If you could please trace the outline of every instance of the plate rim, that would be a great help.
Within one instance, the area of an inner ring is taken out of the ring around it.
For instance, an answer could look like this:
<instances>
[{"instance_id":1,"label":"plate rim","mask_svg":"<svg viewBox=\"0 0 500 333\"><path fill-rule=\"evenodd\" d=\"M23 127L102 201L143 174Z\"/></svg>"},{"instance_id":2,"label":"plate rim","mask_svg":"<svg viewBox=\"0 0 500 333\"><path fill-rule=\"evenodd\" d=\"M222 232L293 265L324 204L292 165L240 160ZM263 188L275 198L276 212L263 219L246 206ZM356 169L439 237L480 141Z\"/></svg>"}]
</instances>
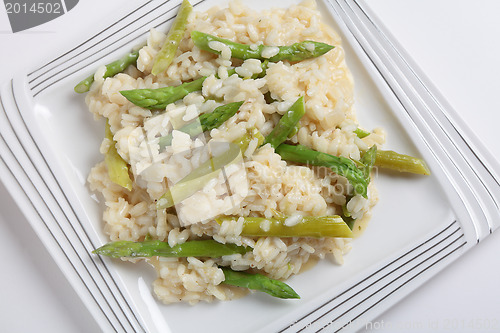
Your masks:
<instances>
[{"instance_id":1,"label":"plate rim","mask_svg":"<svg viewBox=\"0 0 500 333\"><path fill-rule=\"evenodd\" d=\"M24 89L22 86L24 85L23 80L24 82L24 78L15 78L13 82L15 81L17 83L11 83L13 92L12 90L13 95L17 94L15 93L21 94L23 94L18 92ZM5 89L2 92L2 100L6 100L5 94L6 96ZM3 159L3 157L2 156L3 167L5 168L7 165ZM13 186L12 183L8 186L10 193L10 190L14 185ZM18 193L17 195L15 195L19 198L15 201L17 202L17 200L22 201L22 198L21 200ZM468 243L467 248L468 248L473 245L469 243ZM14 89L14 85L16 85L17 89ZM21 162L20 164L19 162L20 168L22 168ZM6 108L2 106L2 110ZM15 156L14 152L11 154ZM15 176L12 177L17 179ZM5 141L4 137L2 139ZM4 182L6 181L2 179ZM25 93L27 92L22 92Z\"/></svg>"}]
</instances>

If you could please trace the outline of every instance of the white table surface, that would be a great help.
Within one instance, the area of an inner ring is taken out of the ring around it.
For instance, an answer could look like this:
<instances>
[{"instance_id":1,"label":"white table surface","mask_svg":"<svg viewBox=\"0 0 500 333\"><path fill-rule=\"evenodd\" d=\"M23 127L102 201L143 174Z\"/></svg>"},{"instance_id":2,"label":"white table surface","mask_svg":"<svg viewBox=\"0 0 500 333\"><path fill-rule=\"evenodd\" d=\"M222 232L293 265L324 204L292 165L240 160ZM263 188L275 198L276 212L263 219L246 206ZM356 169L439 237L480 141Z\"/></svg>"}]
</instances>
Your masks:
<instances>
[{"instance_id":1,"label":"white table surface","mask_svg":"<svg viewBox=\"0 0 500 333\"><path fill-rule=\"evenodd\" d=\"M469 124L494 155L500 156L500 59L500 20L500 0L369 0L370 5L448 100ZM3 256L0 278L0 331L5 332L98 332L99 328L69 285L0 181L0 252ZM411 295L368 324L367 331L396 332L500 332L500 231L492 235ZM33 55L47 51L51 44L59 40L68 40L71 30L56 30L51 22L24 32L11 34L5 10L0 7L0 81L4 82L17 72L23 70L24 62L29 62ZM99 4L100 8L105 7L97 16L103 17L106 10L121 2L130 3L134 0L82 0L77 6L91 6ZM65 20L71 25L70 12L56 20Z\"/></svg>"}]
</instances>

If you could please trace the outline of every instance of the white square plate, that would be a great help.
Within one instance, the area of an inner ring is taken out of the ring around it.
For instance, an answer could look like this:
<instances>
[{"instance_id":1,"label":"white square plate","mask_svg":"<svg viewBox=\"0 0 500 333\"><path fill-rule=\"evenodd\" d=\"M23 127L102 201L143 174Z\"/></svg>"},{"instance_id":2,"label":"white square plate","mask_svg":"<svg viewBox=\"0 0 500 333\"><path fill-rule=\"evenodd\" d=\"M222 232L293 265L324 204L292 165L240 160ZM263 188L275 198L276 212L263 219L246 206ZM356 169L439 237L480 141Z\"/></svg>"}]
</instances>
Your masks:
<instances>
[{"instance_id":1,"label":"white square plate","mask_svg":"<svg viewBox=\"0 0 500 333\"><path fill-rule=\"evenodd\" d=\"M144 264L131 264L91 255L91 251L107 241L101 222L102 208L87 187L86 180L90 168L102 159L99 148L103 133L103 124L94 121L81 96L73 92L74 84L92 73L98 65L108 63L142 42L151 27L167 29L180 1L151 1L143 3L132 11L118 9L115 22L104 29L74 42L75 47L69 50L53 48L53 60L41 65L34 63L29 74L14 78L1 89L0 135L0 170L4 173L2 179L63 271L104 331L171 332L215 331L220 332L314 332L324 330L330 332L355 330L421 284L500 225L498 206L500 195L496 163L385 30L362 2L343 0L319 0L318 5L326 22L341 34L347 62L355 80L355 106L360 124L367 128L384 127L389 135L385 148L424 157L433 172L429 177L406 176L382 171L375 178L380 198L366 232L353 242L353 250L347 255L343 267L325 261L288 281L302 298L291 301L278 300L256 293L239 300L191 306L183 304L162 305L152 297L151 283L155 278L153 269ZM203 10L222 2L217 0L203 0L193 3L196 10ZM287 7L297 0L278 1L274 6ZM266 8L266 1L251 2L254 8Z\"/></svg>"}]
</instances>

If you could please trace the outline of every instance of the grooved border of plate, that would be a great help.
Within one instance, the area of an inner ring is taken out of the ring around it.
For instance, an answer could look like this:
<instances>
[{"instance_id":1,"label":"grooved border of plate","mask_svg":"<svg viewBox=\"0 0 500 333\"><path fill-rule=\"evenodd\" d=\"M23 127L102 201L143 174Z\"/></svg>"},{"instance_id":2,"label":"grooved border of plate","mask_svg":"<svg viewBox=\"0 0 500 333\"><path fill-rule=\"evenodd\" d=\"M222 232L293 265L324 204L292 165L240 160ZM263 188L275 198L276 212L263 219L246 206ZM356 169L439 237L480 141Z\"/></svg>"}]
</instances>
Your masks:
<instances>
[{"instance_id":1,"label":"grooved border of plate","mask_svg":"<svg viewBox=\"0 0 500 333\"><path fill-rule=\"evenodd\" d=\"M388 263L376 271L362 279L354 282L351 286L315 308L300 318L279 331L279 333L292 332L318 332L326 329L330 332L334 328L336 333L346 328L358 327L361 322L355 323L362 316L388 297L443 260L464 247L467 243L464 238L464 234L458 222L454 221L419 244Z\"/></svg>"},{"instance_id":2,"label":"grooved border of plate","mask_svg":"<svg viewBox=\"0 0 500 333\"><path fill-rule=\"evenodd\" d=\"M79 45L57 57L28 74L28 85L35 97L51 86L71 75L87 68L92 64L111 54L120 49L125 49L127 45L138 44L140 40L144 40L152 27L157 28L175 18L180 2L171 0L166 0L159 4L155 1L150 0L135 9L120 19L94 35ZM207 0L200 0L192 5L194 8ZM154 14L161 9L161 14Z\"/></svg>"}]
</instances>

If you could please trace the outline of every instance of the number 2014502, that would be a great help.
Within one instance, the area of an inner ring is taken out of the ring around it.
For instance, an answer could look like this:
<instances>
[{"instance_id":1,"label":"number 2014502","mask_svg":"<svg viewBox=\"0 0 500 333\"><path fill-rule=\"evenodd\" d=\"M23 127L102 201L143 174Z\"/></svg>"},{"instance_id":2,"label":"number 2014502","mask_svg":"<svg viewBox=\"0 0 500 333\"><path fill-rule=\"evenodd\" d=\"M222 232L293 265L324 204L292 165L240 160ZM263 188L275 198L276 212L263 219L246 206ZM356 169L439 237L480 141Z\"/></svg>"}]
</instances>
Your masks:
<instances>
[{"instance_id":1,"label":"number 2014502","mask_svg":"<svg viewBox=\"0 0 500 333\"><path fill-rule=\"evenodd\" d=\"M62 8L60 3L34 3L30 4L13 2L15 3L6 2L5 5L8 14L30 13L35 14L41 14L45 13L50 14L62 14Z\"/></svg>"}]
</instances>

